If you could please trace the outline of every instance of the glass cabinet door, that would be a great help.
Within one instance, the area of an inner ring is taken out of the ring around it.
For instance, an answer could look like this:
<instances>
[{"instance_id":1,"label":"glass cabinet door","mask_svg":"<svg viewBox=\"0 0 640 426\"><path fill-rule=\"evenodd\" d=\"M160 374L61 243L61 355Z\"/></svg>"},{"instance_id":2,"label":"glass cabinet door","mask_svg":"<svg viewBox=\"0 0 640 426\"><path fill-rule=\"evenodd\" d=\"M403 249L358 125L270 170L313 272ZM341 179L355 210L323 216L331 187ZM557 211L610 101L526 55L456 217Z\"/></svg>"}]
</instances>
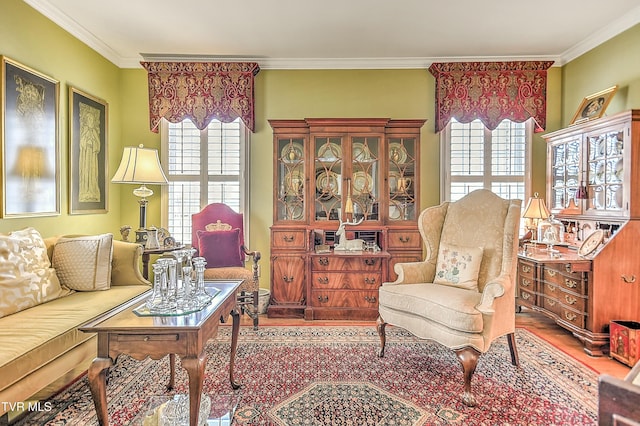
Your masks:
<instances>
[{"instance_id":1,"label":"glass cabinet door","mask_svg":"<svg viewBox=\"0 0 640 426\"><path fill-rule=\"evenodd\" d=\"M552 146L552 167L551 174L552 182L550 202L550 209L555 213L569 213L572 211L575 213L580 213L580 203L577 197L578 189L581 184L581 169L580 165L581 161L581 139L575 139L565 142L556 144Z\"/></svg>"},{"instance_id":2,"label":"glass cabinet door","mask_svg":"<svg viewBox=\"0 0 640 426\"><path fill-rule=\"evenodd\" d=\"M278 160L277 162L278 168L276 177L277 181L276 216L278 221L304 221L305 205L305 190L304 185L305 183L304 138L283 138L278 140L277 145Z\"/></svg>"},{"instance_id":3,"label":"glass cabinet door","mask_svg":"<svg viewBox=\"0 0 640 426\"><path fill-rule=\"evenodd\" d=\"M351 176L350 180L346 182L347 188L347 198L344 206L353 206L351 213L354 220L359 220L363 218L366 221L371 220L375 221L379 220L379 204L380 196L379 173L380 141L380 137L356 137L351 138Z\"/></svg>"},{"instance_id":4,"label":"glass cabinet door","mask_svg":"<svg viewBox=\"0 0 640 426\"><path fill-rule=\"evenodd\" d=\"M619 212L623 210L624 202L623 184L624 178L624 165L623 161L624 141L624 134L622 130L616 130L601 134L587 137L588 158L587 162L588 182L588 197L587 212L595 213L600 211Z\"/></svg>"},{"instance_id":5,"label":"glass cabinet door","mask_svg":"<svg viewBox=\"0 0 640 426\"><path fill-rule=\"evenodd\" d=\"M388 146L388 186L387 190L389 195L389 221L415 220L417 218L416 213L415 180L416 160L416 138L390 138Z\"/></svg>"},{"instance_id":6,"label":"glass cabinet door","mask_svg":"<svg viewBox=\"0 0 640 426\"><path fill-rule=\"evenodd\" d=\"M314 163L314 182L315 188L312 188L313 200L312 218L316 221L331 220L339 220L342 216L342 201L343 193L342 189L343 161L343 141L341 137L315 137L313 141Z\"/></svg>"}]
</instances>

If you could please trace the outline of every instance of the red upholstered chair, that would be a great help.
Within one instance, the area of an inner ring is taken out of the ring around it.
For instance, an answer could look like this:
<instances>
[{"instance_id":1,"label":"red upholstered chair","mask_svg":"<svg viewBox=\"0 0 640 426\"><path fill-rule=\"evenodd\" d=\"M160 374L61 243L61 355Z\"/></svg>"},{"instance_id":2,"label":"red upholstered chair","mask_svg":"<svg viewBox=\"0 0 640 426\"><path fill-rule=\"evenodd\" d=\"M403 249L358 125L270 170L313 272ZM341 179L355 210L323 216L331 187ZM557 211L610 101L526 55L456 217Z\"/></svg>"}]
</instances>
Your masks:
<instances>
[{"instance_id":1,"label":"red upholstered chair","mask_svg":"<svg viewBox=\"0 0 640 426\"><path fill-rule=\"evenodd\" d=\"M238 294L238 303L242 312L246 312L253 320L254 328L258 328L258 293L259 289L258 270L258 262L261 257L260 252L247 250L244 241L244 226L242 213L237 213L228 206L222 203L213 203L208 205L198 213L192 215L192 245L197 251L196 256L206 257L207 263L205 274L205 279L244 279ZM248 269L244 266L248 256L252 259L252 270Z\"/></svg>"}]
</instances>

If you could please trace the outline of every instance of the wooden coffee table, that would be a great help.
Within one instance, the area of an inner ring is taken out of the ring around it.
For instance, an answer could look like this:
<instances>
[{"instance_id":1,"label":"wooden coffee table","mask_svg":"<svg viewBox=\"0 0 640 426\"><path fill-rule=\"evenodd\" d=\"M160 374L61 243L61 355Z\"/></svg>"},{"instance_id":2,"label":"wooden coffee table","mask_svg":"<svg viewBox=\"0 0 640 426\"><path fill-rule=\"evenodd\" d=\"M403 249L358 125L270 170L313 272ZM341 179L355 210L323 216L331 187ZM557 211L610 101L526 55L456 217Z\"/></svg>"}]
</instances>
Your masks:
<instances>
[{"instance_id":1,"label":"wooden coffee table","mask_svg":"<svg viewBox=\"0 0 640 426\"><path fill-rule=\"evenodd\" d=\"M127 354L138 361L146 358L159 359L166 355L170 355L170 376L168 388L173 388L175 377L175 355L179 356L189 378L190 416L190 425L197 426L206 362L205 346L208 340L216 336L219 322L227 319L230 314L233 318L229 375L231 386L235 389L240 387L234 380L234 366L238 335L240 326L236 293L243 280L215 280L206 282L207 288L214 287L220 290L209 305L200 311L182 316L138 316L133 310L143 304L151 292L147 292L83 325L79 329L84 332L97 333L97 355L88 370L88 378L99 424L104 426L108 425L108 415L106 393L106 373L120 354Z\"/></svg>"}]
</instances>

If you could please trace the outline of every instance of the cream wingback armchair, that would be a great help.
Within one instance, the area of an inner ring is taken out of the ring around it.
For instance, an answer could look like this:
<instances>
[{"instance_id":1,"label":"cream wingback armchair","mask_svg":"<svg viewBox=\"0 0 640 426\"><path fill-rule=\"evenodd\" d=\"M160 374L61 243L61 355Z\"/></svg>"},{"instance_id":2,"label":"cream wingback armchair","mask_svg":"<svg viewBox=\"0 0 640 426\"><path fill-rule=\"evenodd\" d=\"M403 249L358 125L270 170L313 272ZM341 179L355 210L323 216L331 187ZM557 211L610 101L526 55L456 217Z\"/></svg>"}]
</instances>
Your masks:
<instances>
[{"instance_id":1,"label":"cream wingback armchair","mask_svg":"<svg viewBox=\"0 0 640 426\"><path fill-rule=\"evenodd\" d=\"M379 315L377 328L381 340L380 357L384 356L386 339L385 328L387 324L400 327L421 338L434 340L455 351L462 365L464 381L463 402L470 407L477 404L471 390L471 380L480 355L488 350L492 342L498 337L507 336L513 365L519 365L515 341L515 278L518 236L517 231L520 214L521 200L505 200L487 190L477 190L455 202L448 202L423 210L417 222L426 248L426 258L423 262L401 263L394 265L398 277L395 282L385 283L379 288Z\"/></svg>"}]
</instances>

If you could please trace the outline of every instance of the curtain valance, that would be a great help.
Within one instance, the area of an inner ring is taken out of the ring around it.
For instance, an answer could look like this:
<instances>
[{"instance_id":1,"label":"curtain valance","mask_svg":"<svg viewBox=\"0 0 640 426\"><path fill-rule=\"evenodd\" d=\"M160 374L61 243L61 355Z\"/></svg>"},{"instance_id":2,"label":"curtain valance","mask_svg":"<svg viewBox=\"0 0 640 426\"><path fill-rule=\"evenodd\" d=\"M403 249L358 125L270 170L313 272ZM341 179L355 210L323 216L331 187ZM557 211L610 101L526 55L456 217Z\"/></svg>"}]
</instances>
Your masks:
<instances>
[{"instance_id":1,"label":"curtain valance","mask_svg":"<svg viewBox=\"0 0 640 426\"><path fill-rule=\"evenodd\" d=\"M453 117L460 122L467 123L479 118L486 127L492 130L496 128L502 120L507 119L517 122L522 122L533 117L536 123L536 131L543 131L546 126L546 89L547 69L554 63L551 61L513 61L509 62L468 62L434 63L428 68L436 81L436 132L442 130Z\"/></svg>"},{"instance_id":2,"label":"curtain valance","mask_svg":"<svg viewBox=\"0 0 640 426\"><path fill-rule=\"evenodd\" d=\"M205 129L212 119L217 119L223 122L230 122L239 117L252 132L255 126L254 107L254 77L259 71L259 64L252 62L140 62L148 73L150 124L151 130L157 133L160 121L163 117L172 122L179 122L187 118L191 120L199 130Z\"/></svg>"}]
</instances>

